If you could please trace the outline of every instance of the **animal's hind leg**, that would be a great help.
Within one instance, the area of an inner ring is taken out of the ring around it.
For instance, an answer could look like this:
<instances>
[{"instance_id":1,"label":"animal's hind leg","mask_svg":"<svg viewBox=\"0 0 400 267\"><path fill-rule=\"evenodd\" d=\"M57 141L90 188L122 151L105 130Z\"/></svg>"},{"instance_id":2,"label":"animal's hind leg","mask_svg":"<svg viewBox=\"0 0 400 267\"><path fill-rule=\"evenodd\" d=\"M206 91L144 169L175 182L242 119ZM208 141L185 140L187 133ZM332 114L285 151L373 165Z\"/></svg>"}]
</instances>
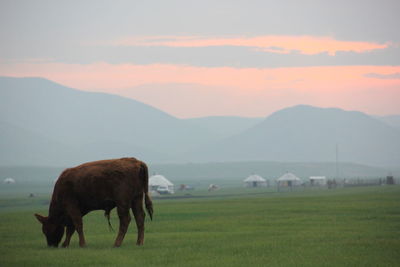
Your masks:
<instances>
[{"instance_id":1,"label":"animal's hind leg","mask_svg":"<svg viewBox=\"0 0 400 267\"><path fill-rule=\"evenodd\" d=\"M137 235L137 245L143 245L144 241L144 227L145 213L143 209L143 205L142 203L143 199L143 195L141 195L141 197L135 199L132 203L132 211L134 215L137 227L138 234Z\"/></svg>"},{"instance_id":2,"label":"animal's hind leg","mask_svg":"<svg viewBox=\"0 0 400 267\"><path fill-rule=\"evenodd\" d=\"M117 204L117 211L119 218L120 222L118 235L115 241L114 246L114 247L118 247L121 245L128 228L129 224L131 220L131 217L129 213L129 207L123 206L121 206Z\"/></svg>"}]
</instances>

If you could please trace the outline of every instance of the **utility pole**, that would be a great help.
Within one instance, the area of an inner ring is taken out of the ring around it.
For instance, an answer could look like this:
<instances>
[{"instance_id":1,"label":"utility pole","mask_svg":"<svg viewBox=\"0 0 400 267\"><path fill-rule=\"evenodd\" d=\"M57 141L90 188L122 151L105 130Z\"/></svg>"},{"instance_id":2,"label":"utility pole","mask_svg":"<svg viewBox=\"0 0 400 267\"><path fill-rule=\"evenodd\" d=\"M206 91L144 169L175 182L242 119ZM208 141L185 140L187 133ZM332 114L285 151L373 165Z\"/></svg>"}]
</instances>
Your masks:
<instances>
[{"instance_id":1,"label":"utility pole","mask_svg":"<svg viewBox=\"0 0 400 267\"><path fill-rule=\"evenodd\" d=\"M338 176L338 145L336 142L336 179L337 181L339 177Z\"/></svg>"}]
</instances>

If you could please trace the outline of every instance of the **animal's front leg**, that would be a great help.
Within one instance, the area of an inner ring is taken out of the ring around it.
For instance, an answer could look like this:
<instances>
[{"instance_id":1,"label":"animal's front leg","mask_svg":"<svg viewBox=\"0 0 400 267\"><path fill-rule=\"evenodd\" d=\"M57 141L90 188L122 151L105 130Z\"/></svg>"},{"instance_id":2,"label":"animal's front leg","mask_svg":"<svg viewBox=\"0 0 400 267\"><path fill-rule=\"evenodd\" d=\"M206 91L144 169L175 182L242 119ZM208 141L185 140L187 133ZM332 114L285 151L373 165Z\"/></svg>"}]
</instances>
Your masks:
<instances>
[{"instance_id":1,"label":"animal's front leg","mask_svg":"<svg viewBox=\"0 0 400 267\"><path fill-rule=\"evenodd\" d=\"M75 229L74 225L68 225L66 230L66 236L65 240L62 245L63 248L68 247L70 243L71 237L75 231Z\"/></svg>"},{"instance_id":2,"label":"animal's front leg","mask_svg":"<svg viewBox=\"0 0 400 267\"><path fill-rule=\"evenodd\" d=\"M128 228L129 224L131 220L131 217L129 213L129 208L128 208L117 206L117 210L120 222L118 235L115 241L114 246L114 247L118 247L121 245Z\"/></svg>"},{"instance_id":3,"label":"animal's front leg","mask_svg":"<svg viewBox=\"0 0 400 267\"><path fill-rule=\"evenodd\" d=\"M85 247L86 245L85 237L84 236L83 231L83 227L82 216L79 209L74 207L71 207L67 209L68 211L68 213L79 236L79 243L80 247Z\"/></svg>"}]
</instances>

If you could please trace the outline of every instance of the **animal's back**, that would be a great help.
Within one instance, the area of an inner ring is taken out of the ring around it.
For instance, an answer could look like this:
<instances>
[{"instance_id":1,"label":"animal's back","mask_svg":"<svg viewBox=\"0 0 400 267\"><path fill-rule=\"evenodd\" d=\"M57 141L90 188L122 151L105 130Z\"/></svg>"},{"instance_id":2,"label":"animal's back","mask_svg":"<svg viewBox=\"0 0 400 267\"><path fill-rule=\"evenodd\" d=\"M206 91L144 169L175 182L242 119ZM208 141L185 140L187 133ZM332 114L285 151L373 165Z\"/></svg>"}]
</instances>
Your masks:
<instances>
[{"instance_id":1,"label":"animal's back","mask_svg":"<svg viewBox=\"0 0 400 267\"><path fill-rule=\"evenodd\" d=\"M129 201L136 195L143 193L145 181L141 180L140 173L141 169L144 163L134 158L123 158L119 159L104 160L85 163L75 167L65 170L60 176L54 188L53 197L69 197L77 199L84 210L104 209L104 202L115 201Z\"/></svg>"},{"instance_id":2,"label":"animal's back","mask_svg":"<svg viewBox=\"0 0 400 267\"><path fill-rule=\"evenodd\" d=\"M58 182L60 181L65 182L67 181L72 183L81 182L85 180L98 179L112 179L113 175L116 176L121 176L121 174L126 174L128 175L134 173L136 169L140 168L142 162L134 158L123 158L119 159L101 160L97 161L89 162L64 170L57 181Z\"/></svg>"}]
</instances>

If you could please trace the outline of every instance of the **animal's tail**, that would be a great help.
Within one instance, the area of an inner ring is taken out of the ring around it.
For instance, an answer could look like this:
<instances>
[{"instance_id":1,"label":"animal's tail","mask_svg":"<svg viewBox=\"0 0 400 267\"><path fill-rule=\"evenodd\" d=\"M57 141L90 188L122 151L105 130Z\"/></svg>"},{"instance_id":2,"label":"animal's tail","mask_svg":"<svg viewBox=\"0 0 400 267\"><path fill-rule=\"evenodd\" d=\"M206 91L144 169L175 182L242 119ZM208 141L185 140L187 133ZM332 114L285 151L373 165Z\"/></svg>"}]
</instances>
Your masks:
<instances>
[{"instance_id":1,"label":"animal's tail","mask_svg":"<svg viewBox=\"0 0 400 267\"><path fill-rule=\"evenodd\" d=\"M113 232L114 232L114 230L110 222L110 211L111 211L110 209L106 209L104 215L107 219L108 220L109 230Z\"/></svg>"},{"instance_id":2,"label":"animal's tail","mask_svg":"<svg viewBox=\"0 0 400 267\"><path fill-rule=\"evenodd\" d=\"M153 214L153 206L152 201L149 194L148 189L148 183L149 177L148 172L148 168L146 164L142 162L140 170L140 176L144 183L144 191L145 205L147 212L150 217L151 221L152 220Z\"/></svg>"}]
</instances>

